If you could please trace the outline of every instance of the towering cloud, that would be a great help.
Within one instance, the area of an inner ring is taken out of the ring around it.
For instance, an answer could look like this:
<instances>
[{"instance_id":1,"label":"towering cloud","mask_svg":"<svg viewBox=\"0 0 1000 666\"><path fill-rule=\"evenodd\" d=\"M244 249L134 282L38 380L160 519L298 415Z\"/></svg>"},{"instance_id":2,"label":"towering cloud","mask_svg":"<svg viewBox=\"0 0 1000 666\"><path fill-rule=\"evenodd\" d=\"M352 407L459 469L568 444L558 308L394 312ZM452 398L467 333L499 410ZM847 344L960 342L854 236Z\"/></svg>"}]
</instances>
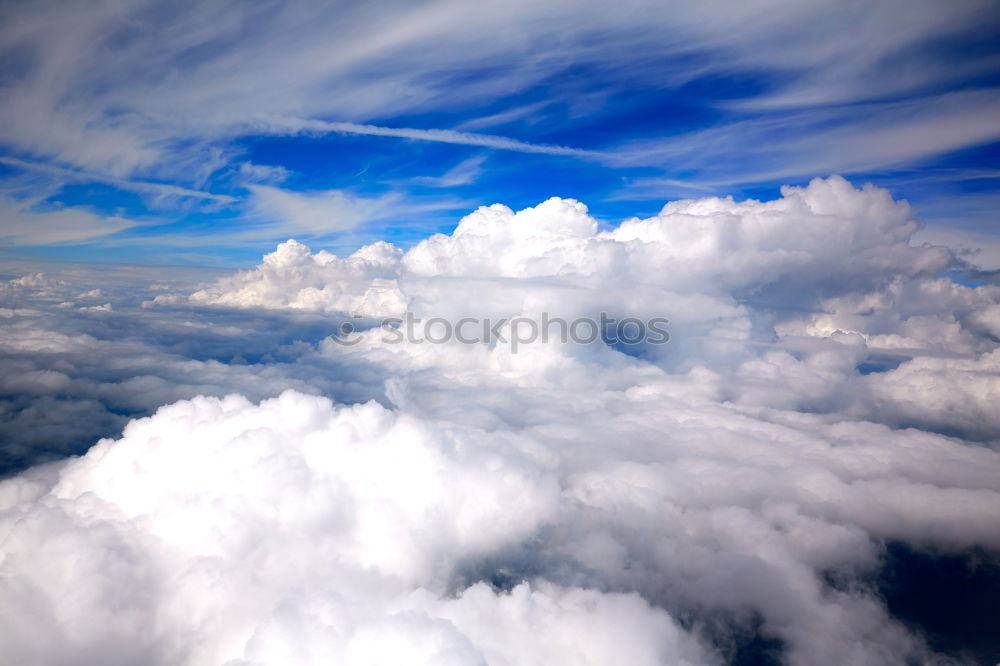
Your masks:
<instances>
[{"instance_id":1,"label":"towering cloud","mask_svg":"<svg viewBox=\"0 0 1000 666\"><path fill-rule=\"evenodd\" d=\"M332 313L353 312L378 316L383 313L400 311L404 305L396 288L395 278L398 273L401 251L390 244L381 242L366 246L344 259L325 251L311 254L309 248L293 239L278 246L276 251L264 257L263 263L255 270L219 280L217 286L196 292L189 298L193 303L242 307L274 307Z\"/></svg>"}]
</instances>

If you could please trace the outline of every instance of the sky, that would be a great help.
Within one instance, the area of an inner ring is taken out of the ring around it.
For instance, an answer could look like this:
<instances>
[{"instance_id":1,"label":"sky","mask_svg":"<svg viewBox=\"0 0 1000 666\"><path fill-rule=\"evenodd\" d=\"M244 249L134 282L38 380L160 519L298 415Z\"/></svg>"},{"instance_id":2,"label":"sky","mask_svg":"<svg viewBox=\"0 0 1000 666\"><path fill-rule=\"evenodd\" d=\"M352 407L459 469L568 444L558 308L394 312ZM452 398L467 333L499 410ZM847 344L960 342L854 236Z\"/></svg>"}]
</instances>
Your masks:
<instances>
[{"instance_id":1,"label":"sky","mask_svg":"<svg viewBox=\"0 0 1000 666\"><path fill-rule=\"evenodd\" d=\"M292 664L455 666L881 666L997 664L1000 660L1000 232L998 225L1000 12L995 2L581 2L221 2L96 1L0 3L0 655L17 666L286 666Z\"/></svg>"},{"instance_id":2,"label":"sky","mask_svg":"<svg viewBox=\"0 0 1000 666\"><path fill-rule=\"evenodd\" d=\"M3 6L0 154L0 247L45 258L166 264L247 266L274 244L292 237L346 252L378 238L409 245L437 231L446 231L476 206L500 202L518 209L558 196L582 200L609 225L633 215L653 215L667 200L712 195L771 199L781 186L837 174L889 188L915 205L932 238L982 248L980 262L997 264L996 233L1000 13L993 2L775 2L494 3L216 3L196 11L159 3L7 3Z\"/></svg>"}]
</instances>

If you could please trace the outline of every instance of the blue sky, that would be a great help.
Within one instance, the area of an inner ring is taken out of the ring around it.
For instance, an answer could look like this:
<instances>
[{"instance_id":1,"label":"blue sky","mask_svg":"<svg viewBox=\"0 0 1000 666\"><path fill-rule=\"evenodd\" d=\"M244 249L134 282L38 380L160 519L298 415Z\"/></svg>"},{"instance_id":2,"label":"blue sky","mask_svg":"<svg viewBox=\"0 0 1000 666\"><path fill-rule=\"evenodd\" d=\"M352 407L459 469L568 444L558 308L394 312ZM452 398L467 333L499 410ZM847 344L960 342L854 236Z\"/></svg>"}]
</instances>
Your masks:
<instances>
[{"instance_id":1,"label":"blue sky","mask_svg":"<svg viewBox=\"0 0 1000 666\"><path fill-rule=\"evenodd\" d=\"M477 3L217 3L191 10L164 3L9 3L0 10L0 110L0 251L10 256L165 264L248 265L289 236L342 254L377 238L408 245L436 231L447 231L476 206L499 202L518 210L553 196L578 198L606 223L654 214L670 199L710 196L773 198L782 186L836 173L889 188L915 206L931 241L984 249L983 266L998 249L1000 188L1000 13L995 2L762 2Z\"/></svg>"}]
</instances>

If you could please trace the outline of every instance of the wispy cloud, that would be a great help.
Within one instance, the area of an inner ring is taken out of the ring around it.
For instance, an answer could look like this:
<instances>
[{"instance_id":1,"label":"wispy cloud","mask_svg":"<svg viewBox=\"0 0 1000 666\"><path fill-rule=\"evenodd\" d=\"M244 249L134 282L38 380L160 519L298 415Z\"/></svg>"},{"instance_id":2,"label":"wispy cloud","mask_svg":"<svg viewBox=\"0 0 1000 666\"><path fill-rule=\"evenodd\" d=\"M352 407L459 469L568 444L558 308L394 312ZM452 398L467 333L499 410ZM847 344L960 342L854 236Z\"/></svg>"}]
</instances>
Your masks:
<instances>
[{"instance_id":1,"label":"wispy cloud","mask_svg":"<svg viewBox=\"0 0 1000 666\"><path fill-rule=\"evenodd\" d=\"M394 229L399 230L418 224L421 218L447 211L452 216L473 206L474 202L451 197L415 197L399 189L375 195L362 195L346 189L296 191L263 184L248 184L250 194L239 217L214 219L212 224L197 227L177 226L160 226L155 233L138 236L123 236L103 241L108 246L154 245L158 247L221 247L256 246L282 241L288 238L336 240L342 244L370 242L374 226L391 222Z\"/></svg>"},{"instance_id":2,"label":"wispy cloud","mask_svg":"<svg viewBox=\"0 0 1000 666\"><path fill-rule=\"evenodd\" d=\"M494 127L508 124L525 119L530 119L534 114L551 105L551 101L547 100L540 102L522 105L496 113L467 120L459 124L455 129L466 131L476 130L486 127Z\"/></svg>"},{"instance_id":3,"label":"wispy cloud","mask_svg":"<svg viewBox=\"0 0 1000 666\"><path fill-rule=\"evenodd\" d=\"M950 58L939 49L923 58L901 57L920 46L974 29L983 32L995 18L991 2L972 0L960 3L907 2L905 23L893 3L876 3L845 12L835 3L766 1L638 4L632 12L601 2L517 2L500 6L447 2L410 3L379 2L375 8L293 2L251 8L227 1L195 12L101 1L85 7L7 7L0 50L19 55L25 66L0 97L5 122L0 139L25 154L55 158L61 163L124 177L136 169L170 171L167 157L200 141L229 137L246 126L248 108L266 118L300 118L314 130L443 142L538 153L593 157L592 151L510 137L472 134L463 130L495 124L547 102L595 93L595 88L565 71L589 65L603 76L593 85L611 90L615 81L653 87L677 87L700 75L765 74L769 83L730 101L746 108L797 108L911 94L996 68L991 55ZM469 113L482 101L491 103L546 81L548 93L483 118L457 119L458 129L416 129L370 121L423 112Z\"/></svg>"},{"instance_id":4,"label":"wispy cloud","mask_svg":"<svg viewBox=\"0 0 1000 666\"><path fill-rule=\"evenodd\" d=\"M790 112L775 116L767 115L668 138L643 139L624 144L613 152L612 163L622 166L658 166L673 172L686 171L691 186L715 186L798 178L818 173L854 173L910 164L929 157L1000 139L1000 90L995 88L916 98L902 102L876 103ZM638 189L646 189L650 181L640 182Z\"/></svg>"},{"instance_id":5,"label":"wispy cloud","mask_svg":"<svg viewBox=\"0 0 1000 666\"><path fill-rule=\"evenodd\" d=\"M294 191L267 185L250 185L251 195L244 221L239 229L217 229L218 236L233 241L278 240L292 236L303 238L326 238L346 232L357 232L363 227L376 223L391 221L394 227L405 227L408 220L444 211L467 210L473 203L452 196L417 197L400 190L393 190L377 195L362 195L342 189L307 191Z\"/></svg>"},{"instance_id":6,"label":"wispy cloud","mask_svg":"<svg viewBox=\"0 0 1000 666\"><path fill-rule=\"evenodd\" d=\"M35 246L85 242L108 236L138 226L136 222L117 216L102 216L78 207L56 207L38 208L38 200L20 200L0 193L0 245Z\"/></svg>"},{"instance_id":7,"label":"wispy cloud","mask_svg":"<svg viewBox=\"0 0 1000 666\"><path fill-rule=\"evenodd\" d=\"M461 162L450 169L442 175L437 177L427 176L420 176L413 179L414 183L430 187L454 187L471 184L476 181L483 171L482 166L486 159L486 155L477 155Z\"/></svg>"},{"instance_id":8,"label":"wispy cloud","mask_svg":"<svg viewBox=\"0 0 1000 666\"><path fill-rule=\"evenodd\" d=\"M351 229L366 222L383 216L400 203L402 196L396 193L370 198L359 197L341 190L297 192L266 185L251 185L250 216L262 219L270 225L280 225L283 233L322 236Z\"/></svg>"},{"instance_id":9,"label":"wispy cloud","mask_svg":"<svg viewBox=\"0 0 1000 666\"><path fill-rule=\"evenodd\" d=\"M398 127L391 127L336 121L312 120L292 118L277 118L263 121L261 125L264 130L281 132L322 134L331 133L392 137L415 140L484 147L494 149L543 154L569 156L587 159L601 159L607 156L601 152L564 146L534 143L503 136L465 132L447 129L425 129Z\"/></svg>"},{"instance_id":10,"label":"wispy cloud","mask_svg":"<svg viewBox=\"0 0 1000 666\"><path fill-rule=\"evenodd\" d=\"M68 181L101 183L110 185L123 190L152 195L159 199L171 197L200 199L229 204L237 202L235 197L181 187L177 185L119 178L113 176L61 167L46 163L32 162L10 157L0 156L0 163L8 166L42 173Z\"/></svg>"}]
</instances>

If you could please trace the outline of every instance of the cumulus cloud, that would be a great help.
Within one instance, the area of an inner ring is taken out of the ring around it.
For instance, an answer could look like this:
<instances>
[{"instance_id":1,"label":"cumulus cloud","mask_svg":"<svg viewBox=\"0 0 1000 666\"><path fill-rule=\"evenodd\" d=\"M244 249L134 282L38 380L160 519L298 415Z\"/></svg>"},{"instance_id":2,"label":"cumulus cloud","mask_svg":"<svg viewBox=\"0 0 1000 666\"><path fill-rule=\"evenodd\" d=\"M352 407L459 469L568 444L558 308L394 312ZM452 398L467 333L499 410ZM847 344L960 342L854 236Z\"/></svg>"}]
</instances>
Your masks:
<instances>
[{"instance_id":1,"label":"cumulus cloud","mask_svg":"<svg viewBox=\"0 0 1000 666\"><path fill-rule=\"evenodd\" d=\"M601 310L620 316L667 316L678 331L662 362L684 367L730 355L757 354L746 343L774 344L776 336L813 335L824 313L830 313L822 337L840 330L884 335L871 346L889 346L887 325L897 334L919 325L917 348L927 345L927 327L938 326L938 339L950 325L960 338L964 330L954 315L996 301L992 288L971 289L938 277L957 262L953 253L942 246L913 246L910 240L919 227L905 202L895 202L887 191L868 186L858 191L840 177L784 189L782 198L767 202L711 198L671 202L653 219L630 219L604 232L582 203L556 198L516 213L501 204L481 208L463 219L452 234L431 236L403 254L379 242L341 260L324 252L313 255L299 243L283 243L260 267L193 294L192 302L251 307L307 309L321 312L346 311L368 316L397 316L406 308L427 316L551 314L596 316ZM916 312L907 295L932 297L938 302L927 312ZM879 316L847 316L866 297Z\"/></svg>"},{"instance_id":2,"label":"cumulus cloud","mask_svg":"<svg viewBox=\"0 0 1000 666\"><path fill-rule=\"evenodd\" d=\"M126 298L111 288L32 275L6 287L21 304L9 307L12 395L35 394L37 406L101 376L83 363L86 351L122 370L102 382L109 395L134 396L136 413L178 398L76 458L36 467L0 483L0 583L6 600L0 642L21 663L364 664L732 663L745 659L752 643L794 665L949 663L932 636L893 614L877 588L889 543L931 553L1000 553L1000 422L993 413L1000 383L997 286L965 286L947 275L962 263L945 247L913 244L920 223L886 191L834 178L783 189L781 198L765 202L712 198L671 202L654 217L603 228L580 202L555 198L518 212L497 204L466 215L452 233L432 236L406 251L378 242L344 258L288 240L252 270L164 290L158 281ZM542 342L528 344L388 343L377 319L406 312L422 317L661 316L671 319L667 345ZM57 307L95 288L114 306L108 313ZM330 336L345 319L358 322L349 346ZM128 325L143 342L107 332ZM227 330L261 333L223 342Z\"/></svg>"},{"instance_id":3,"label":"cumulus cloud","mask_svg":"<svg viewBox=\"0 0 1000 666\"><path fill-rule=\"evenodd\" d=\"M377 316L386 312L397 312L402 306L402 296L396 286L396 277L402 252L390 243L381 242L366 246L344 259L325 251L312 254L307 246L290 239L267 256L256 270L224 278L212 287L195 292L190 298L192 303L246 307L269 307L328 312L353 312Z\"/></svg>"},{"instance_id":4,"label":"cumulus cloud","mask_svg":"<svg viewBox=\"0 0 1000 666\"><path fill-rule=\"evenodd\" d=\"M177 403L128 426L121 442L104 441L64 468L6 482L0 491L9 508L4 523L4 597L16 602L6 613L3 638L8 656L21 663L76 661L118 663L139 657L146 663L287 663L287 659L362 664L401 660L420 664L549 663L572 654L576 662L599 664L618 656L640 664L708 662L711 655L669 617L634 594L610 594L548 583L524 583L505 593L479 582L454 597L445 594L457 567L531 535L558 510L559 487L532 451L506 435L445 428L371 404L336 409L326 400L288 392L257 407L238 397ZM55 538L76 554L78 572L89 579L83 588L65 586L73 572L42 574L17 553ZM39 622L60 632L43 646L35 641ZM128 589L120 588L122 570L129 570ZM20 507L23 496L34 496L33 508ZM131 617L123 626L116 618L122 611ZM523 638L545 626L534 641ZM61 537L50 530L69 529Z\"/></svg>"},{"instance_id":5,"label":"cumulus cloud","mask_svg":"<svg viewBox=\"0 0 1000 666\"><path fill-rule=\"evenodd\" d=\"M967 231L945 227L926 228L919 233L919 238L926 242L954 247L963 260L983 270L990 271L1000 270L1000 244L993 235L979 232ZM996 206L990 206L989 211L982 216L988 218Z\"/></svg>"}]
</instances>

